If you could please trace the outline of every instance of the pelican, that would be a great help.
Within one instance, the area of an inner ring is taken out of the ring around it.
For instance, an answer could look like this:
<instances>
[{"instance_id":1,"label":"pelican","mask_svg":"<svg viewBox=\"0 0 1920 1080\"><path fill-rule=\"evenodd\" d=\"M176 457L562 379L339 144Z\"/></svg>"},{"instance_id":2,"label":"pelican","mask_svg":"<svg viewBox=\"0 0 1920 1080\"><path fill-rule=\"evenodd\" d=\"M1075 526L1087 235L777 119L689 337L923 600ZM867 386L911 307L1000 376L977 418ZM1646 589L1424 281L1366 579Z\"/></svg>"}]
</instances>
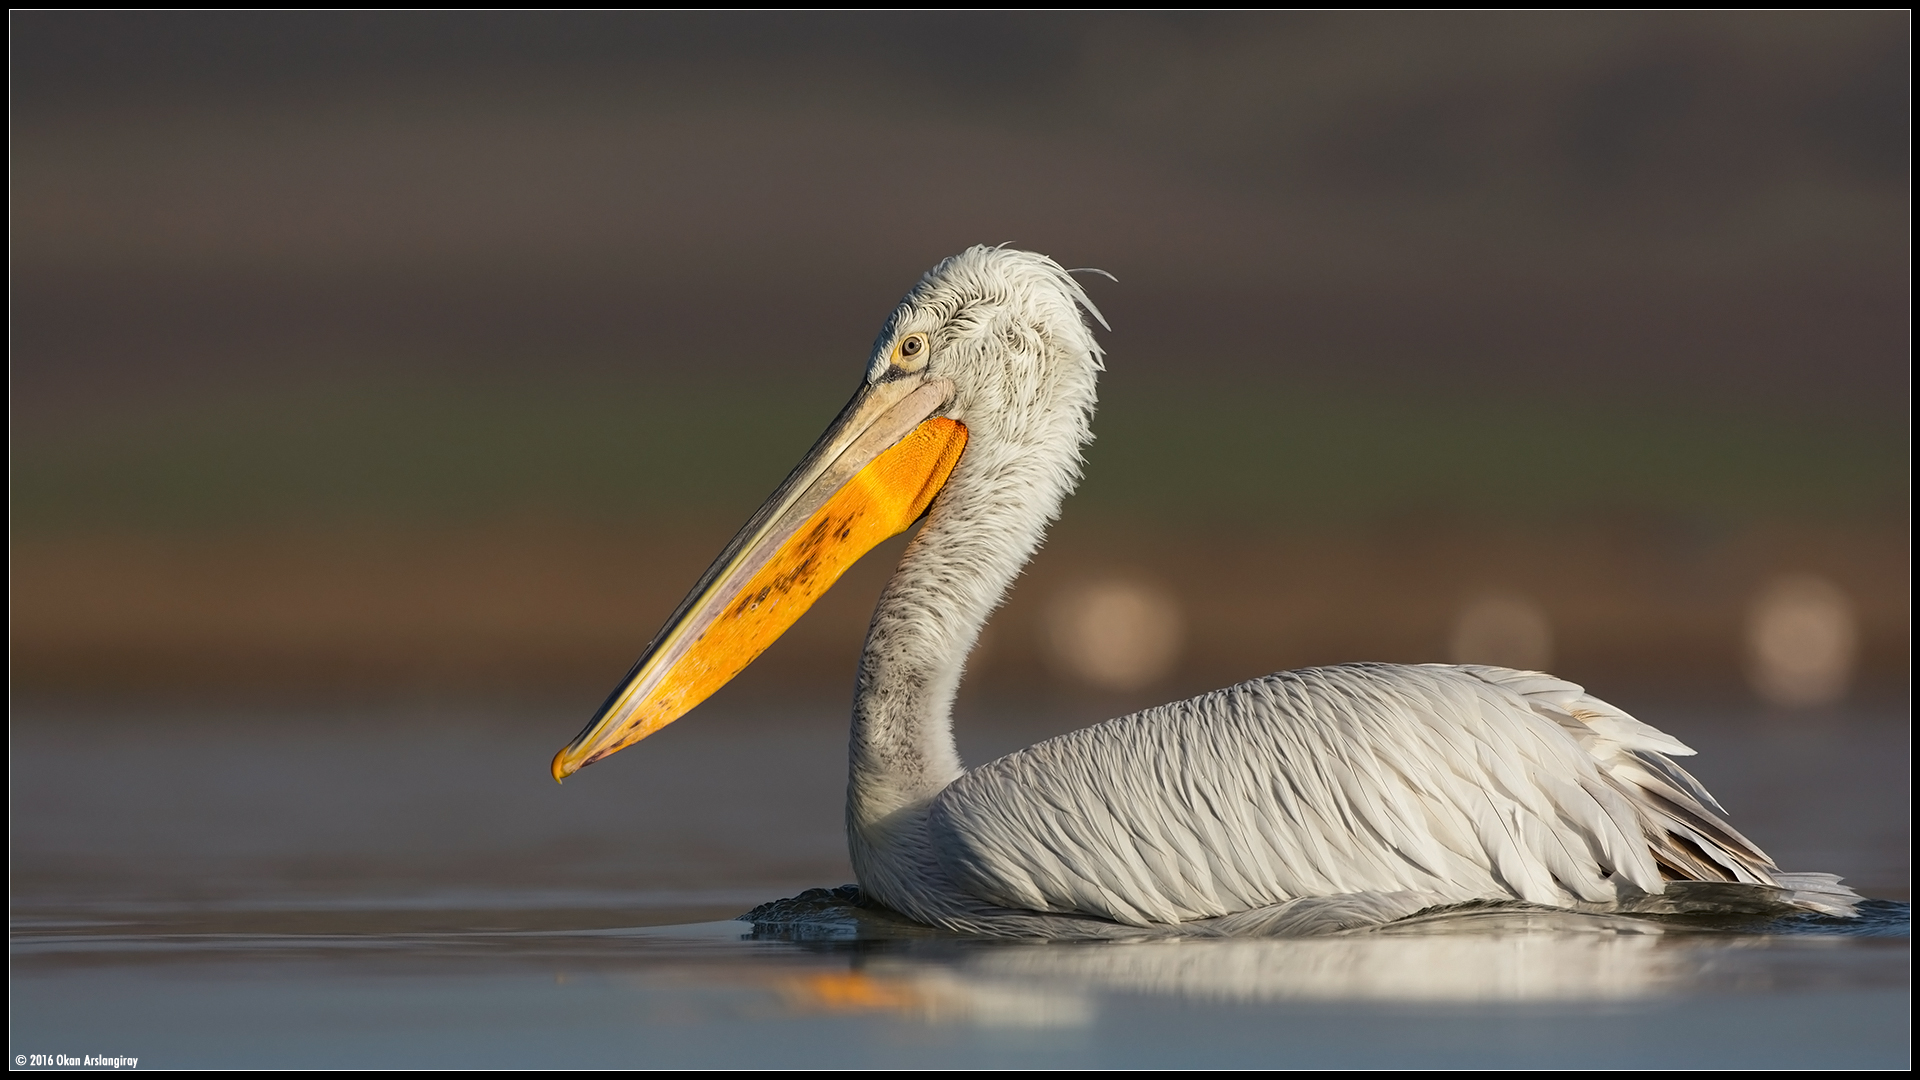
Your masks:
<instances>
[{"instance_id":1,"label":"pelican","mask_svg":"<svg viewBox=\"0 0 1920 1080\"><path fill-rule=\"evenodd\" d=\"M1282 672L1075 731L969 770L958 758L949 714L969 651L1079 478L1104 357L1091 324L1108 325L1075 278L1047 256L1005 248L974 247L930 269L885 321L854 396L791 474L722 551L581 733L551 761L558 781L673 723L742 671L870 548L925 518L878 602L859 662L852 713L847 825L851 861L864 897L917 922L960 932L1012 936L1094 937L1146 932L1267 932L1387 922L1436 906L1506 900L1569 910L1657 910L1685 895L1744 896L1807 910L1849 915L1860 898L1831 875L1786 873L1730 825L1716 800L1671 758L1693 750L1571 683L1541 673L1482 666L1355 664Z\"/></svg>"}]
</instances>

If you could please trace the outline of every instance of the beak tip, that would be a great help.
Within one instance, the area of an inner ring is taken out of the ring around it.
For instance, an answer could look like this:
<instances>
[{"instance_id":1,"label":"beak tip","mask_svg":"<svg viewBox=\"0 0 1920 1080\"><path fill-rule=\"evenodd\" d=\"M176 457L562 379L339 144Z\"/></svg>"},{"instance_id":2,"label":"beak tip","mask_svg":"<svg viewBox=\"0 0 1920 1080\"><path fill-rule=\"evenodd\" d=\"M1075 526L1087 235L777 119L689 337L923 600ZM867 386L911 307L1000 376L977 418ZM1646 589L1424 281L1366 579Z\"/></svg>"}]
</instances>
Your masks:
<instances>
[{"instance_id":1,"label":"beak tip","mask_svg":"<svg viewBox=\"0 0 1920 1080\"><path fill-rule=\"evenodd\" d=\"M567 751L564 747L554 757L551 763L551 773L556 782L563 782L565 778L577 770L567 762Z\"/></svg>"}]
</instances>

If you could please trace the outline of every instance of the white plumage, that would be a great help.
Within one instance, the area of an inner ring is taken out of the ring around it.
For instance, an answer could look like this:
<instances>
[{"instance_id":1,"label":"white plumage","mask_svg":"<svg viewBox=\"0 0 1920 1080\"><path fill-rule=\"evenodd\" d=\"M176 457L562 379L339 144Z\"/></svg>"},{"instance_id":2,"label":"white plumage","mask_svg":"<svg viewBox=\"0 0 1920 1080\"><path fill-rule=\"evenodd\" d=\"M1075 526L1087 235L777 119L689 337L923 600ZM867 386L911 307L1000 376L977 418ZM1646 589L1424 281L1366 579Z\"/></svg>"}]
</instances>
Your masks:
<instances>
[{"instance_id":1,"label":"white plumage","mask_svg":"<svg viewBox=\"0 0 1920 1080\"><path fill-rule=\"evenodd\" d=\"M1079 309L1100 317L1076 282L1048 258L1025 252L977 247L936 267L903 303L876 344L871 381L899 336L925 330L936 344L930 365L959 389L949 415L969 425L970 445L881 598L862 659L854 713L848 823L856 873L866 894L921 921L988 933L1098 933L1092 919L1133 927L1164 927L1251 913L1304 898L1349 898L1339 910L1364 922L1475 899L1517 899L1550 906L1630 904L1665 892L1668 879L1735 882L1814 910L1851 911L1852 894L1823 875L1787 876L1725 821L1715 800L1667 755L1692 754L1686 746L1566 682L1541 674L1482 667L1355 665L1282 673L1083 729L964 772L951 739L950 708L964 656L1077 479L1103 355Z\"/></svg>"},{"instance_id":2,"label":"white plumage","mask_svg":"<svg viewBox=\"0 0 1920 1080\"><path fill-rule=\"evenodd\" d=\"M1708 794L1665 755L1692 751L1566 683L1540 674L1481 667L1350 665L1279 674L1053 739L965 774L932 801L930 833L942 865L960 890L1004 908L1096 915L1135 927L1216 918L1308 897L1409 893L1428 906L1502 897L1561 907L1635 900L1664 892L1664 875L1772 886L1774 869L1766 856L1721 820Z\"/></svg>"},{"instance_id":3,"label":"white plumage","mask_svg":"<svg viewBox=\"0 0 1920 1080\"><path fill-rule=\"evenodd\" d=\"M628 685L659 685L664 663L730 601L714 591L750 572L728 561L770 545L768 529L826 498L816 482L845 427L898 400L965 426L966 445L879 601L860 662L852 722L847 828L853 866L865 895L918 921L964 931L1012 935L1107 936L1149 933L1297 933L1388 921L1437 905L1496 899L1583 910L1661 911L1696 903L1757 909L1777 904L1847 914L1859 898L1829 875L1787 874L1724 820L1724 810L1671 757L1693 751L1570 683L1539 673L1484 667L1357 664L1276 674L1061 736L967 772L955 751L949 714L967 653L1078 479L1103 355L1084 314L1101 318L1073 277L1038 254L979 246L935 266L897 308L876 342L863 386L846 413L686 601ZM557 777L618 749L638 698L620 690L555 765Z\"/></svg>"}]
</instances>

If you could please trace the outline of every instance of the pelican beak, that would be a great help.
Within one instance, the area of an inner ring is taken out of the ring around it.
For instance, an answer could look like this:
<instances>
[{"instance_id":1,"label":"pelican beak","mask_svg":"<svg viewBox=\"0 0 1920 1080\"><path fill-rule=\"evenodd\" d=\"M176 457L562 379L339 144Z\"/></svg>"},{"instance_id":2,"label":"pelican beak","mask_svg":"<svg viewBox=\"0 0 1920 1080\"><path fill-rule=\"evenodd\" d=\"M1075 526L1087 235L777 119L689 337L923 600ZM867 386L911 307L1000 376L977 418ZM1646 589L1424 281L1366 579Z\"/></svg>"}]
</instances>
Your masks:
<instances>
[{"instance_id":1,"label":"pelican beak","mask_svg":"<svg viewBox=\"0 0 1920 1080\"><path fill-rule=\"evenodd\" d=\"M924 513L960 458L968 436L964 424L935 414L946 408L954 395L951 381L916 373L863 386L795 470L724 549L578 737L553 757L551 772L557 781L642 739L684 715L741 672L797 620L856 561L878 543L905 530Z\"/></svg>"}]
</instances>

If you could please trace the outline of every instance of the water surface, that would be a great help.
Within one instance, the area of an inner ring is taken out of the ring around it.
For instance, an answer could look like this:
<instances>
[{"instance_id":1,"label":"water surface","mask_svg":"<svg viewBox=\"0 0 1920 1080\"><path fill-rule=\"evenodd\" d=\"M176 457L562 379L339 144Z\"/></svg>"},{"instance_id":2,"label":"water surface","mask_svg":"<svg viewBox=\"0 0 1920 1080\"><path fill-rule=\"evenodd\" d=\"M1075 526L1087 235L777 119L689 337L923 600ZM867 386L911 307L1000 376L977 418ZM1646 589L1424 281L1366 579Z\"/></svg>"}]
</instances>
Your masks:
<instances>
[{"instance_id":1,"label":"water surface","mask_svg":"<svg viewBox=\"0 0 1920 1080\"><path fill-rule=\"evenodd\" d=\"M743 710L689 719L559 787L544 776L545 759L576 725L546 710L320 713L28 707L14 727L13 1054L125 1055L159 1066L1181 1065L1304 1066L1904 1066L1908 1059L1906 905L1880 902L1865 920L1722 925L1547 919L1509 912L1330 938L1068 944L972 942L829 912L807 926L751 924L732 918L767 900L850 879L841 831L845 730L837 707ZM1814 725L1724 712L1635 710L1701 749L1696 770L1747 833L1789 867L1842 873L1867 894L1905 900L1908 740L1903 713L1861 710ZM1001 712L962 723L963 752L977 761L1086 719L1029 720Z\"/></svg>"}]
</instances>

